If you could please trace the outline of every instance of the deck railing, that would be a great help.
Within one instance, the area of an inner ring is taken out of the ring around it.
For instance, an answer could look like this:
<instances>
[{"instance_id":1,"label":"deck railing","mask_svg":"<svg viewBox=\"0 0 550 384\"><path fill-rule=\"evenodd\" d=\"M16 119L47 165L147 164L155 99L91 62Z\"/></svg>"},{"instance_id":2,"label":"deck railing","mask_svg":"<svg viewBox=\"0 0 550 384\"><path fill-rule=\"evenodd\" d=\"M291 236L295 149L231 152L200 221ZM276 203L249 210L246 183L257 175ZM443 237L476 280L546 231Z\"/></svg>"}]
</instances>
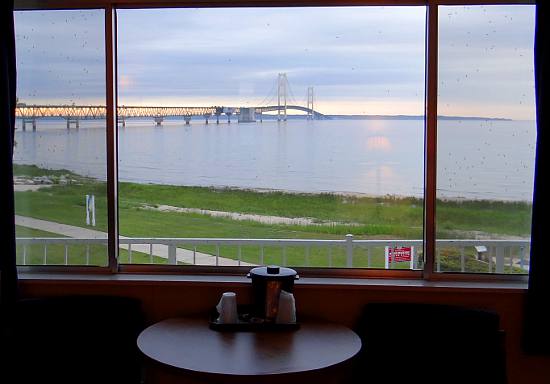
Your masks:
<instances>
[{"instance_id":1,"label":"deck railing","mask_svg":"<svg viewBox=\"0 0 550 384\"><path fill-rule=\"evenodd\" d=\"M278 264L292 266L303 266L383 268L422 268L422 240L395 239L391 240L369 240L355 239L351 234L342 239L281 239L207 238L120 238L119 245L124 257L123 263L160 263L173 265L182 264L223 266L228 265L263 265L272 261L275 250ZM530 240L479 240L443 239L436 242L436 269L440 271L449 270L449 261L453 263L453 272L468 272L468 264L473 262L483 266L490 273L528 273ZM81 255L78 264L93 265L92 254L97 252L98 246L106 253L107 238L34 238L17 238L18 254L18 264L23 265L75 265L71 260L72 251ZM413 259L410 264L399 263L394 260L385 266L383 261L386 250L400 247L410 247ZM296 262L296 253L301 253L300 262ZM227 248L232 248L233 252L227 252ZM266 254L269 249L269 260ZM248 247L247 253L242 251ZM33 259L29 259L32 251ZM37 259L37 252L41 253Z\"/></svg>"}]
</instances>

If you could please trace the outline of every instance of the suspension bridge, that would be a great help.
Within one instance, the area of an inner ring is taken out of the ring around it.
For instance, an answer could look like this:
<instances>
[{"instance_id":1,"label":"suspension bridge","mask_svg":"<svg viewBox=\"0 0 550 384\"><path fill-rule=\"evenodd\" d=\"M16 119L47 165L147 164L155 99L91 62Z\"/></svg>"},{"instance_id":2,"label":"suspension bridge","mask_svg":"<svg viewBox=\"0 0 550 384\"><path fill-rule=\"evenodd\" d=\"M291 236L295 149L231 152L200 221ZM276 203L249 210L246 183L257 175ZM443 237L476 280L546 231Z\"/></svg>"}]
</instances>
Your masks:
<instances>
[{"instance_id":1,"label":"suspension bridge","mask_svg":"<svg viewBox=\"0 0 550 384\"><path fill-rule=\"evenodd\" d=\"M193 117L202 117L207 125L212 118L218 123L223 115L230 124L232 116L236 116L239 122L254 122L258 120L263 121L263 113L277 112L277 121L287 121L289 110L304 112L307 119L323 119L327 117L314 109L314 87L308 87L307 94L307 100L304 106L297 103L285 73L280 73L274 86L268 95L258 106L252 107L210 106L205 107L199 106L117 106L117 120L120 125L125 126L128 118L152 118L157 125L161 125L165 118L178 117L183 117L186 124L190 124ZM37 120L43 118L62 118L66 120L66 126L68 130L73 126L78 129L80 120L101 119L106 119L106 107L99 105L27 105L19 102L16 107L16 117L21 120L21 129L26 130L27 123L32 126L34 132L37 127Z\"/></svg>"}]
</instances>

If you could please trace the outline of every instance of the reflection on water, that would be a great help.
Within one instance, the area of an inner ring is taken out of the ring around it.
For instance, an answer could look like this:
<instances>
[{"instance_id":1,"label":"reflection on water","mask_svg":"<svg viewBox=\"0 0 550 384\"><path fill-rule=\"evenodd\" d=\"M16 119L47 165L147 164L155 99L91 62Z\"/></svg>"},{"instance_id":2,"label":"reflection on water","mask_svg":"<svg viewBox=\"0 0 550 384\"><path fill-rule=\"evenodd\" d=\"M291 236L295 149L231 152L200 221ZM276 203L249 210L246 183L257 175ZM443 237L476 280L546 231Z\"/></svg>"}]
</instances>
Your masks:
<instances>
[{"instance_id":1,"label":"reflection on water","mask_svg":"<svg viewBox=\"0 0 550 384\"><path fill-rule=\"evenodd\" d=\"M333 120L313 121L291 120L283 122L205 124L197 120L186 126L182 120L166 120L161 127L155 127L152 120L128 120L125 128L119 128L119 178L124 181L184 185L221 186L313 192L344 192L383 195L423 196L423 120ZM439 128L439 157L438 180L439 196L476 198L530 200L532 193L534 144L534 122L500 121L442 121ZM104 121L82 121L80 130L66 131L64 121L38 121L38 131L16 131L15 162L51 168L64 168L83 174L105 179L105 136Z\"/></svg>"},{"instance_id":2,"label":"reflection on water","mask_svg":"<svg viewBox=\"0 0 550 384\"><path fill-rule=\"evenodd\" d=\"M373 136L375 137L371 137L367 138L367 149L371 150L388 151L392 150L392 145L388 137L382 136Z\"/></svg>"}]
</instances>

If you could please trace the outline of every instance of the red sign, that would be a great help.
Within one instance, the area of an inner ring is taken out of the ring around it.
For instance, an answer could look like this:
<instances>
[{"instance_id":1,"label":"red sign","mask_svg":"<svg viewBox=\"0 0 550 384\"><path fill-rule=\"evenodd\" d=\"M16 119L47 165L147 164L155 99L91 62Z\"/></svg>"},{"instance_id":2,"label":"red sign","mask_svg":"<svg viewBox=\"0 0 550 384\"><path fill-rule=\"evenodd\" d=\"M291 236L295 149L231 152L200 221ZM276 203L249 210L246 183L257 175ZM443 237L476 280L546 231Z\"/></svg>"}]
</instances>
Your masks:
<instances>
[{"instance_id":1,"label":"red sign","mask_svg":"<svg viewBox=\"0 0 550 384\"><path fill-rule=\"evenodd\" d=\"M388 261L389 263L396 262L410 262L412 259L412 247L396 247L394 248L389 248L388 251Z\"/></svg>"}]
</instances>

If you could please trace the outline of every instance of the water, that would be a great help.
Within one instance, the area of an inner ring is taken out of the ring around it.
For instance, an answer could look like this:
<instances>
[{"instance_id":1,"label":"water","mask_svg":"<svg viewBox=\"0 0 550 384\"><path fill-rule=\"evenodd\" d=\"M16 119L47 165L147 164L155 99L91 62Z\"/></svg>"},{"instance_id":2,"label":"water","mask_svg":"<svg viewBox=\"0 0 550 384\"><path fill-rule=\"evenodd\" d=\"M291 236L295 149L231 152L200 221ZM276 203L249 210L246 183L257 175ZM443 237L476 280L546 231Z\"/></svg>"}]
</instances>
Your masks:
<instances>
[{"instance_id":1,"label":"water","mask_svg":"<svg viewBox=\"0 0 550 384\"><path fill-rule=\"evenodd\" d=\"M311 192L332 192L423 197L423 120L326 120L318 121L290 120L286 122L267 121L254 123L208 124L197 120L186 126L182 120L166 120L161 127L155 127L151 119L127 120L126 128L119 127L119 179L123 181L180 185L214 186ZM535 122L526 121L445 120L439 122L438 143L438 196L452 198L518 200L532 200L534 152L536 137ZM68 132L64 120L38 120L38 130L16 131L15 163L58 169L62 168L101 179L106 179L105 158L105 121L81 121L79 130L72 128Z\"/></svg>"}]
</instances>

